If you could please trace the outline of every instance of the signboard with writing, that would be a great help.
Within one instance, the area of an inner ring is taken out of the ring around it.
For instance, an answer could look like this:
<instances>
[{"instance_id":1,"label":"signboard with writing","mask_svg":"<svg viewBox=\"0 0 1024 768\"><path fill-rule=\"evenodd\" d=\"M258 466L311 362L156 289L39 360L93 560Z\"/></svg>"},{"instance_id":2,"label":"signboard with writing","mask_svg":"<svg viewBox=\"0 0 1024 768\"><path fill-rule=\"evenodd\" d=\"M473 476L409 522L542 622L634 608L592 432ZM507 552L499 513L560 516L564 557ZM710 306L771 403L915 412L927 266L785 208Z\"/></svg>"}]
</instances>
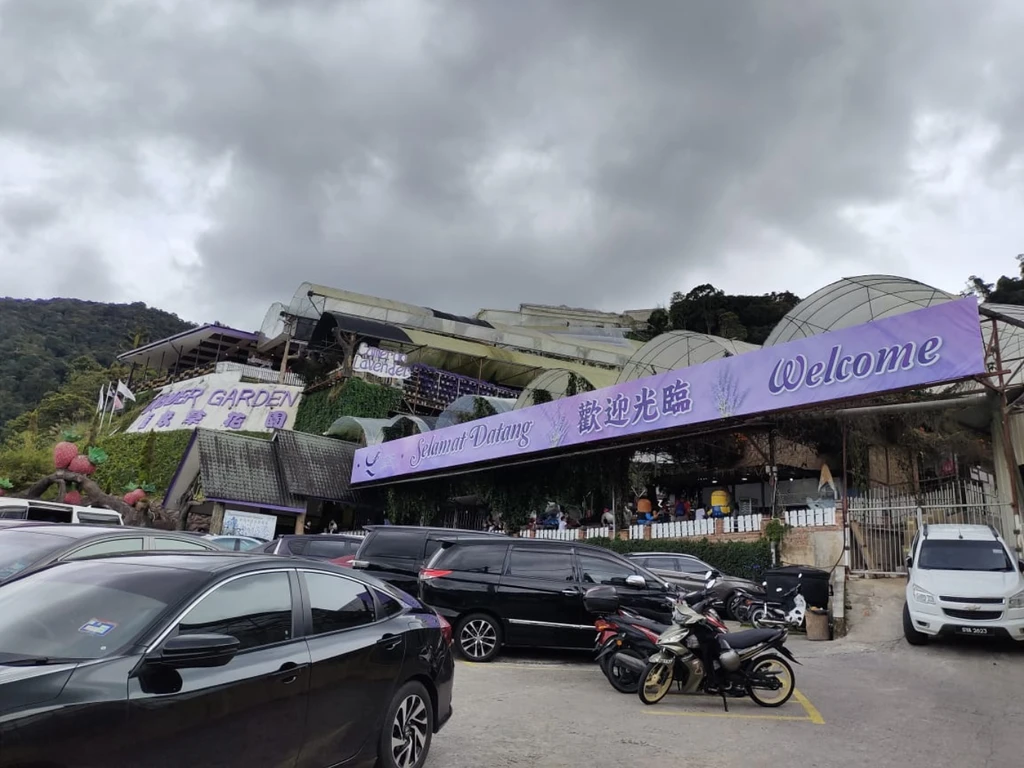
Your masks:
<instances>
[{"instance_id":1,"label":"signboard with writing","mask_svg":"<svg viewBox=\"0 0 1024 768\"><path fill-rule=\"evenodd\" d=\"M230 536L245 536L263 539L269 541L273 540L278 519L274 516L233 510L225 510L223 519L222 534Z\"/></svg>"},{"instance_id":2,"label":"signboard with writing","mask_svg":"<svg viewBox=\"0 0 1024 768\"><path fill-rule=\"evenodd\" d=\"M357 450L353 464L352 483L364 483L595 442L736 417L776 411L964 379L987 372L976 299L966 298L849 328L754 351L426 433Z\"/></svg>"},{"instance_id":3,"label":"signboard with writing","mask_svg":"<svg viewBox=\"0 0 1024 768\"><path fill-rule=\"evenodd\" d=\"M293 427L302 391L301 387L261 383L241 382L241 372L225 372L199 377L165 386L126 431L131 432L166 431L199 427L221 430L264 432Z\"/></svg>"},{"instance_id":4,"label":"signboard with writing","mask_svg":"<svg viewBox=\"0 0 1024 768\"><path fill-rule=\"evenodd\" d=\"M382 349L361 343L354 358L353 367L355 371L367 373L383 378L400 379L408 379L411 374L405 354Z\"/></svg>"}]
</instances>

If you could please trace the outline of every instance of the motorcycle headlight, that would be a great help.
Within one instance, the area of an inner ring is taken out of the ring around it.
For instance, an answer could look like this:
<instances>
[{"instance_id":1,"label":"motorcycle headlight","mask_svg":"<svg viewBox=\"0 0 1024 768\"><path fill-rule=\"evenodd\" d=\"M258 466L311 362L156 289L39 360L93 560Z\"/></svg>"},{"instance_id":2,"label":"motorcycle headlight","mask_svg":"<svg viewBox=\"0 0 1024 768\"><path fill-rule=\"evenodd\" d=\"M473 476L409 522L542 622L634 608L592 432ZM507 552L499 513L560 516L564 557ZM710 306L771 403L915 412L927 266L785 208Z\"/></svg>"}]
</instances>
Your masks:
<instances>
[{"instance_id":1,"label":"motorcycle headlight","mask_svg":"<svg viewBox=\"0 0 1024 768\"><path fill-rule=\"evenodd\" d=\"M935 596L915 585L913 588L913 596L916 601L923 604L936 605Z\"/></svg>"},{"instance_id":2,"label":"motorcycle headlight","mask_svg":"<svg viewBox=\"0 0 1024 768\"><path fill-rule=\"evenodd\" d=\"M1009 598L1008 603L1008 609L1020 609L1024 608L1024 589Z\"/></svg>"}]
</instances>

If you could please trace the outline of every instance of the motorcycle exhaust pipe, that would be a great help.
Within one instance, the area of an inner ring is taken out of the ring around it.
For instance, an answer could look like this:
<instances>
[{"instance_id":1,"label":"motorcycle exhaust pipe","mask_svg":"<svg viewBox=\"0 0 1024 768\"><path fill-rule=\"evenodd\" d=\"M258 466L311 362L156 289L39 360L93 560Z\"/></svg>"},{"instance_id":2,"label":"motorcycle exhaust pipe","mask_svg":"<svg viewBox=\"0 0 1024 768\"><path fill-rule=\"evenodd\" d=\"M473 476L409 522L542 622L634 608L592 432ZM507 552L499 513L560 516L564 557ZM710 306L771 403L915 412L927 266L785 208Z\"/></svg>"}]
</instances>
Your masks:
<instances>
[{"instance_id":1,"label":"motorcycle exhaust pipe","mask_svg":"<svg viewBox=\"0 0 1024 768\"><path fill-rule=\"evenodd\" d=\"M645 669L646 665L645 661L626 654L616 653L613 658L615 662L624 667L627 667L636 672L641 672Z\"/></svg>"}]
</instances>

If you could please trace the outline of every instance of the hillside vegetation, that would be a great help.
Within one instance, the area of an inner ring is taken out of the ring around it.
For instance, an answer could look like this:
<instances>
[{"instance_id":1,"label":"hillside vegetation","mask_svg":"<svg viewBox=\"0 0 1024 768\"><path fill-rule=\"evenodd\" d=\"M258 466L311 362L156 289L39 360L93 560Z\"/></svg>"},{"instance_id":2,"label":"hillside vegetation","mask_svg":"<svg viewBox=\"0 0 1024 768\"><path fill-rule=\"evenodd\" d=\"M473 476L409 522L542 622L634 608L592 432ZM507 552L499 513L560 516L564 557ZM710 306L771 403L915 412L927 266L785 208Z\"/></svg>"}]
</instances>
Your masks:
<instances>
[{"instance_id":1,"label":"hillside vegetation","mask_svg":"<svg viewBox=\"0 0 1024 768\"><path fill-rule=\"evenodd\" d=\"M9 432L8 422L38 407L46 394L55 392L68 381L76 359L80 367L87 364L81 358L90 358L103 370L112 365L117 355L141 344L179 333L194 326L173 314L147 306L140 302L129 304L110 304L67 299L29 300L0 298L0 431ZM100 384L96 384L91 396L94 408Z\"/></svg>"}]
</instances>

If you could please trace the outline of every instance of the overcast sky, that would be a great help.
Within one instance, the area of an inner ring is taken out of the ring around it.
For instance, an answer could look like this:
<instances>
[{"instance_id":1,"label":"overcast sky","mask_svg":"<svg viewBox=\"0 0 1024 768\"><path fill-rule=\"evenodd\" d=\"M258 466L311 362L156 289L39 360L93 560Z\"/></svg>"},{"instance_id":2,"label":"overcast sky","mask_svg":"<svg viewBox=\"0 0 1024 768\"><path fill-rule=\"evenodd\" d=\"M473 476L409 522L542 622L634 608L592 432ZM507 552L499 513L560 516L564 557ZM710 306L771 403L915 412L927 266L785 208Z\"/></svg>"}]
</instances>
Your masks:
<instances>
[{"instance_id":1,"label":"overcast sky","mask_svg":"<svg viewBox=\"0 0 1024 768\"><path fill-rule=\"evenodd\" d=\"M271 301L288 299L304 280L457 312L535 302L619 309L665 304L671 292L709 281L731 293L791 290L803 295L841 276L869 273L903 274L957 292L972 272L991 280L1015 270L1014 256L1024 250L1024 2L972 0L769 0L716 2L691 0L423 0L0 0L0 295L148 302L192 319L257 326Z\"/></svg>"}]
</instances>

